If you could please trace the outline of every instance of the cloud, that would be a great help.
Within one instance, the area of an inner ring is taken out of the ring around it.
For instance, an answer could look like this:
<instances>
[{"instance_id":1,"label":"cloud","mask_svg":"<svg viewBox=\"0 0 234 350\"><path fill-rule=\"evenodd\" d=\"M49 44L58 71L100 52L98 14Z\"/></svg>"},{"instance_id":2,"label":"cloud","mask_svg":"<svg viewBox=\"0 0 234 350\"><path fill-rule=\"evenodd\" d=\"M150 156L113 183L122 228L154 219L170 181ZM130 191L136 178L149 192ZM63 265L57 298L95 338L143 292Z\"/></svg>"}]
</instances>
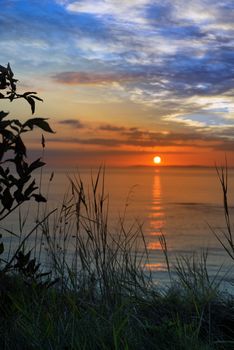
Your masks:
<instances>
[{"instance_id":1,"label":"cloud","mask_svg":"<svg viewBox=\"0 0 234 350\"><path fill-rule=\"evenodd\" d=\"M85 147L85 150L91 148L98 150L109 151L113 150L114 152L132 149L140 150L146 152L151 152L159 147L160 147L160 153L164 148L166 153L169 147L176 147L176 151L181 147L181 153L184 147L191 147L199 149L207 149L217 151L224 151L228 152L234 150L234 126L232 122L224 126L217 123L210 127L208 122L206 127L198 121L200 120L194 121L188 117L188 119L181 120L181 123L188 123L189 130L186 128L181 131L167 131L169 130L155 131L150 130L140 127L129 127L112 124L101 124L97 127L95 127L95 133L92 126L88 124L84 126L89 131L86 135L80 135L80 137L58 137L48 138L47 141L53 143L67 144L76 145L80 147ZM67 124L72 126L75 120L68 120ZM93 137L89 136L93 133Z\"/></svg>"},{"instance_id":2,"label":"cloud","mask_svg":"<svg viewBox=\"0 0 234 350\"><path fill-rule=\"evenodd\" d=\"M111 0L113 1L105 0L82 0L80 1L73 1L67 4L66 7L68 11L80 13L86 13L91 14L98 17L104 17L102 16L112 17L118 20L143 24L145 22L142 13L149 2L149 0L127 0L129 1L121 0Z\"/></svg>"},{"instance_id":3,"label":"cloud","mask_svg":"<svg viewBox=\"0 0 234 350\"><path fill-rule=\"evenodd\" d=\"M59 83L71 85L98 85L114 83L121 82L127 82L139 79L142 79L142 75L136 74L116 74L106 73L84 72L61 72L52 76L52 79Z\"/></svg>"},{"instance_id":4,"label":"cloud","mask_svg":"<svg viewBox=\"0 0 234 350\"><path fill-rule=\"evenodd\" d=\"M129 150L123 150L127 146L136 148L135 152L140 150L151 153L154 148L160 147L160 152L163 152L163 148L166 147L167 148L172 146L183 149L185 147L191 147L199 149L208 149L216 151L220 151L233 152L234 148L234 140L229 140L224 137L201 136L192 134L187 135L185 134L173 134L169 136L165 137L160 136L153 134L145 138L137 139L131 138L123 140L115 138L87 138L83 139L73 138L65 139L67 138L59 138L47 139L47 142L53 142L64 143L73 145L76 144L82 146L95 146L100 147L104 151L109 149L111 152L115 152L115 149L127 154ZM99 153L99 149L95 147L95 152ZM169 153L166 150L165 153Z\"/></svg>"},{"instance_id":5,"label":"cloud","mask_svg":"<svg viewBox=\"0 0 234 350\"><path fill-rule=\"evenodd\" d=\"M233 124L234 86L234 40L233 15L234 5L232 0L196 0L192 1L178 0L161 1L157 0L79 0L26 1L10 1L4 0L1 5L0 20L1 41L0 46L2 63L10 61L13 68L20 71L21 75L30 75L30 81L39 82L50 93L51 86L63 90L58 84L80 86L82 101L88 104L94 100L93 94L98 102L105 97L105 102L120 101L138 104L150 111L155 129L158 125L167 124L169 128L175 127L188 132L195 128L197 132L217 133L216 127L225 128ZM91 85L95 85L95 93L90 93ZM214 111L218 104L223 106L218 112ZM142 125L147 117L145 113L142 117ZM121 115L122 120L126 120L125 115ZM76 98L75 93L72 98Z\"/></svg>"},{"instance_id":6,"label":"cloud","mask_svg":"<svg viewBox=\"0 0 234 350\"><path fill-rule=\"evenodd\" d=\"M96 135L104 131L112 131L116 133L116 136L111 138L102 134L97 137L87 138L58 138L54 137L47 140L50 142L57 142L91 146L100 146L106 148L117 148L129 146L132 147L136 147L146 149L157 147L166 147L173 146L182 147L186 146L207 147L209 148L216 147L217 142L219 144L226 142L227 138L222 137L215 135L211 135L199 132L188 133L164 132L154 132L146 130L142 130L137 128L129 128L110 125L102 126L97 130Z\"/></svg>"},{"instance_id":7,"label":"cloud","mask_svg":"<svg viewBox=\"0 0 234 350\"><path fill-rule=\"evenodd\" d=\"M77 129L81 129L85 127L85 126L80 120L76 119L67 119L59 121L59 124L67 125L73 128Z\"/></svg>"},{"instance_id":8,"label":"cloud","mask_svg":"<svg viewBox=\"0 0 234 350\"><path fill-rule=\"evenodd\" d=\"M126 128L122 126L118 126L107 124L101 126L100 125L99 130L106 131L117 132L121 132L126 130Z\"/></svg>"},{"instance_id":9,"label":"cloud","mask_svg":"<svg viewBox=\"0 0 234 350\"><path fill-rule=\"evenodd\" d=\"M213 148L217 151L229 152L233 152L234 150L234 140L230 140L228 141L219 143Z\"/></svg>"}]
</instances>

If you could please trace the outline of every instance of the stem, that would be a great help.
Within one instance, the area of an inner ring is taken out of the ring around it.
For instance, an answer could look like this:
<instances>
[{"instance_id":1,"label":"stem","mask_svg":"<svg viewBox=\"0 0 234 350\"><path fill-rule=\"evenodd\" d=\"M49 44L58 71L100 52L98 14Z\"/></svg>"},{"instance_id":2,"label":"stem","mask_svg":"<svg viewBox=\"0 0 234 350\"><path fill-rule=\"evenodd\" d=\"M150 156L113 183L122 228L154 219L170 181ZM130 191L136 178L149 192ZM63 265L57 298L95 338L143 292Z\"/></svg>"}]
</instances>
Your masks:
<instances>
[{"instance_id":1,"label":"stem","mask_svg":"<svg viewBox=\"0 0 234 350\"><path fill-rule=\"evenodd\" d=\"M17 204L4 215L1 217L0 216L0 221L2 221L4 219L10 214L24 202L21 202ZM1 211L0 215L4 212L4 211L5 210Z\"/></svg>"},{"instance_id":2,"label":"stem","mask_svg":"<svg viewBox=\"0 0 234 350\"><path fill-rule=\"evenodd\" d=\"M54 213L57 209L57 208L53 210L52 210L48 215L39 222L38 223L25 237L20 244L17 249L10 261L7 264L3 270L5 272L10 267L16 256L19 252L24 244L32 234L43 222L47 220L50 215Z\"/></svg>"}]
</instances>

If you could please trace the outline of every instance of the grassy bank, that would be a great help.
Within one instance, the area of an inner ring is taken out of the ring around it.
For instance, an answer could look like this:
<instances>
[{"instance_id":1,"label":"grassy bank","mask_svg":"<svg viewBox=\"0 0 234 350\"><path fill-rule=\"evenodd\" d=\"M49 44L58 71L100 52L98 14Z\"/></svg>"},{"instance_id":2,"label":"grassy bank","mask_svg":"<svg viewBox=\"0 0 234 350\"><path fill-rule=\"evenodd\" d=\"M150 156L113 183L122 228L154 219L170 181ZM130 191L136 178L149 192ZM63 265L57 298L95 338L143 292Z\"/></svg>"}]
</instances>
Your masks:
<instances>
[{"instance_id":1,"label":"grassy bank","mask_svg":"<svg viewBox=\"0 0 234 350\"><path fill-rule=\"evenodd\" d=\"M234 296L221 292L219 278L210 279L207 267L207 252L190 258L179 258L175 267L176 277L171 278L170 286L159 290L145 266L149 261L143 233L140 225L125 226L124 217L120 219L118 228L113 232L109 230L108 219L108 197L105 193L104 174L100 171L97 176L92 177L90 186L86 189L81 179L70 179L71 187L62 204L55 212L38 211L37 225L27 233L22 233L19 244L5 262L3 258L0 276L0 306L1 310L0 337L0 349L163 349L234 349ZM161 242L170 275L171 266L168 260L166 241L162 235ZM226 237L229 241L221 240L229 253L231 248L228 244L232 237L230 224ZM227 205L225 214L229 223L230 219ZM138 249L143 246L144 251Z\"/></svg>"}]
</instances>

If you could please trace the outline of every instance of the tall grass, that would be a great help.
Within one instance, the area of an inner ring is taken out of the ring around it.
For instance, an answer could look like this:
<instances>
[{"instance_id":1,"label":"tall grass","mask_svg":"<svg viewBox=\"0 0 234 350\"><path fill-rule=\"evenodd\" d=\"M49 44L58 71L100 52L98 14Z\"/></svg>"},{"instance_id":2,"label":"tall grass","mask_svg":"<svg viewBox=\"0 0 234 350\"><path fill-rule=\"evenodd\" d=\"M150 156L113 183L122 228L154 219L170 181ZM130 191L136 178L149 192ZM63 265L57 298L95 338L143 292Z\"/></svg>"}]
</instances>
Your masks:
<instances>
[{"instance_id":1,"label":"tall grass","mask_svg":"<svg viewBox=\"0 0 234 350\"><path fill-rule=\"evenodd\" d=\"M109 207L109 198L105 191L105 173L101 168L96 176L92 175L90 184L86 185L79 176L70 178L70 188L67 192L60 207L47 213L43 211L33 231L22 239L20 245L8 261L12 269L0 274L0 348L5 349L114 349L118 350L129 349L188 350L232 349L234 344L233 325L234 298L230 295L225 296L219 291L220 279L216 276L212 278L208 274L206 250L200 257L178 257L176 267L171 266L166 239L162 234L160 241L165 256L171 283L169 288L160 291L156 286L149 271L145 267L148 262L147 246L141 226L137 223L126 224L123 216L115 229L111 228L108 215ZM19 268L19 254L27 239L31 238L37 228L37 257L41 266L37 268L36 262L26 251L23 257L23 265ZM173 268L178 278L174 278ZM38 241L41 245L38 249Z\"/></svg>"},{"instance_id":2,"label":"tall grass","mask_svg":"<svg viewBox=\"0 0 234 350\"><path fill-rule=\"evenodd\" d=\"M223 203L225 222L226 226L226 230L222 230L222 231L218 233L214 230L211 228L214 234L226 252L231 258L233 261L234 259L234 241L233 226L231 222L230 208L228 194L228 173L227 160L226 162L226 166L221 168L216 168L218 177L221 185L223 196Z\"/></svg>"},{"instance_id":3,"label":"tall grass","mask_svg":"<svg viewBox=\"0 0 234 350\"><path fill-rule=\"evenodd\" d=\"M50 217L42 226L43 234L46 239L49 259L52 263L51 267L55 274L61 278L61 285L86 293L90 293L96 297L111 303L115 301L124 294L135 295L141 290L143 294L152 283L151 275L145 271L145 265L148 261L148 256L146 244L141 225L135 223L126 228L124 220L120 218L118 226L114 231L110 231L108 219L109 199L105 192L105 173L100 170L96 176L91 175L91 185L87 188L80 177L70 178L71 190L64 198L61 208L54 217Z\"/></svg>"}]
</instances>

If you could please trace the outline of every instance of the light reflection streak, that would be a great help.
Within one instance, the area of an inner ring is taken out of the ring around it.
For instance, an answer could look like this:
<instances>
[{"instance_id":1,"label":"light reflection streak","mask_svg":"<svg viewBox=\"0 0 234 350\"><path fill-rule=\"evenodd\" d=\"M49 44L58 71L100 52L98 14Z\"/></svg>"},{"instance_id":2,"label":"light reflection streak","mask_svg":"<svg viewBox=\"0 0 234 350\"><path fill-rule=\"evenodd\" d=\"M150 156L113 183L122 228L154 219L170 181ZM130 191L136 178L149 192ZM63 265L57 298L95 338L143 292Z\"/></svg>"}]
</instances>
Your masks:
<instances>
[{"instance_id":1,"label":"light reflection streak","mask_svg":"<svg viewBox=\"0 0 234 350\"><path fill-rule=\"evenodd\" d=\"M164 209L162 203L162 197L161 178L160 171L156 168L154 175L152 191L152 202L151 211L149 219L150 233L149 231L150 238L150 242L148 242L147 246L149 250L161 250L161 247L158 239L165 224L165 214Z\"/></svg>"},{"instance_id":2,"label":"light reflection streak","mask_svg":"<svg viewBox=\"0 0 234 350\"><path fill-rule=\"evenodd\" d=\"M161 250L161 246L159 241L154 242L152 241L150 242L149 242L147 247L148 247L149 250Z\"/></svg>"},{"instance_id":3,"label":"light reflection streak","mask_svg":"<svg viewBox=\"0 0 234 350\"><path fill-rule=\"evenodd\" d=\"M167 271L167 267L166 264L160 263L147 263L149 264L145 264L145 268L148 270L153 271Z\"/></svg>"}]
</instances>

